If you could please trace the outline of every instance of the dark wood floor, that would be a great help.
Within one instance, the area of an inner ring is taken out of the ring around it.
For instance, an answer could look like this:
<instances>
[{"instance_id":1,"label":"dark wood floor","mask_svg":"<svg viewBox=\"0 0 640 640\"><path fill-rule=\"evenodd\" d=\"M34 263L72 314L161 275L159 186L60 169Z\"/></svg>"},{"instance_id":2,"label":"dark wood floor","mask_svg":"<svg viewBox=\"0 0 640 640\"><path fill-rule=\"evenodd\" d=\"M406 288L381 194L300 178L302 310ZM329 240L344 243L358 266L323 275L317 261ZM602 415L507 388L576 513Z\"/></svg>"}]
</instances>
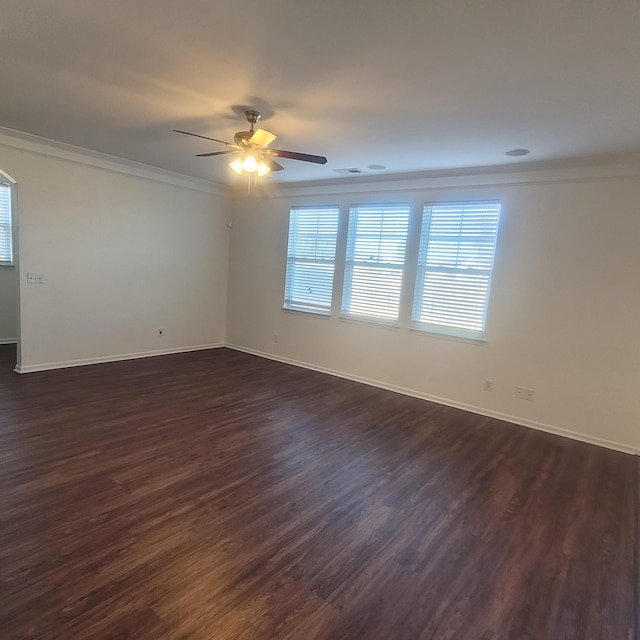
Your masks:
<instances>
[{"instance_id":1,"label":"dark wood floor","mask_svg":"<svg viewBox=\"0 0 640 640\"><path fill-rule=\"evenodd\" d=\"M634 635L637 466L633 457L225 349L19 376L11 372L12 349L0 346L0 639L131 640L421 640L632 640Z\"/></svg>"}]
</instances>

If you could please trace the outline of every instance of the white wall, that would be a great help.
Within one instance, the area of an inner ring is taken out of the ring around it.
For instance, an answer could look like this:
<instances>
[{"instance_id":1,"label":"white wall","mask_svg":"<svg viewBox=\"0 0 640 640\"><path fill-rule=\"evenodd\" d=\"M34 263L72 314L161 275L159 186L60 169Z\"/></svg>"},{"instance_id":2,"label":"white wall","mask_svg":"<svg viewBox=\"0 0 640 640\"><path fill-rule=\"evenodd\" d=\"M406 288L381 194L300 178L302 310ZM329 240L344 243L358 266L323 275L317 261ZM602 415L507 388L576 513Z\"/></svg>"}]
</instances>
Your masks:
<instances>
[{"instance_id":1,"label":"white wall","mask_svg":"<svg viewBox=\"0 0 640 640\"><path fill-rule=\"evenodd\" d=\"M13 342L17 339L18 333L17 319L18 311L18 276L16 267L0 267L0 344L9 342Z\"/></svg>"},{"instance_id":2,"label":"white wall","mask_svg":"<svg viewBox=\"0 0 640 640\"><path fill-rule=\"evenodd\" d=\"M419 181L369 183L362 186L294 187L237 201L232 232L229 287L228 343L249 351L362 380L528 425L624 450L640 452L640 296L637 291L640 272L640 167L614 167L431 179ZM504 203L485 343L478 344L410 331L405 327L395 329L282 310L289 207L307 204L341 204L345 213L352 202L412 200L419 208L425 201L495 199ZM537 390L534 402L515 398L516 385ZM493 392L482 391L485 377L495 380Z\"/></svg>"},{"instance_id":3,"label":"white wall","mask_svg":"<svg viewBox=\"0 0 640 640\"><path fill-rule=\"evenodd\" d=\"M637 294L640 271L640 167L634 165L442 177L432 179L256 189L252 197L236 196L233 230L226 229L231 205L226 192L199 181L68 147L0 134L0 168L17 180L20 267L19 272L23 371L228 343L249 351L327 371L620 449L640 452L640 298ZM345 213L352 202L411 200L418 210L425 200L500 199L504 205L485 343L481 344L373 325L282 310L289 207L293 205L338 203ZM516 385L536 389L535 402L515 399ZM46 284L26 284L26 272L44 273ZM484 378L495 380L492 393L481 390Z\"/></svg>"},{"instance_id":4,"label":"white wall","mask_svg":"<svg viewBox=\"0 0 640 640\"><path fill-rule=\"evenodd\" d=\"M21 340L21 371L166 351L177 351L224 343L225 337L228 248L228 198L206 183L58 145L14 139L3 134L0 138L0 168L16 179L19 225ZM26 272L44 273L46 284L27 284ZM165 336L158 336L159 327L165 329Z\"/></svg>"}]
</instances>

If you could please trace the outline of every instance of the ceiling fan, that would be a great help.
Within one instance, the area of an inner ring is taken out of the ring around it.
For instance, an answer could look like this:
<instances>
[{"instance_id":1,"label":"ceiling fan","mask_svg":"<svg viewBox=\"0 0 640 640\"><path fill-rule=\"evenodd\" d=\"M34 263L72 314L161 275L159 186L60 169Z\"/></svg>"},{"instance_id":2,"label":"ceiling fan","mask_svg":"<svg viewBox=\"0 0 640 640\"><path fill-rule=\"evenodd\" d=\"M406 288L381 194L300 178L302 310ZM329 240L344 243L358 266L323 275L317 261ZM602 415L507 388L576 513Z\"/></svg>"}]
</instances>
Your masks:
<instances>
[{"instance_id":1,"label":"ceiling fan","mask_svg":"<svg viewBox=\"0 0 640 640\"><path fill-rule=\"evenodd\" d=\"M197 157L208 157L231 154L239 155L234 161L230 163L230 167L238 174L246 173L255 173L260 177L272 171L279 171L285 168L273 158L284 158L320 164L327 164L327 157L269 148L270 144L276 139L276 135L264 129L254 130L254 126L261 118L261 114L254 110L248 110L244 112L251 129L247 131L240 131L235 134L233 143L197 134L179 130L172 130L175 132L217 142L226 145L230 150L198 154Z\"/></svg>"}]
</instances>

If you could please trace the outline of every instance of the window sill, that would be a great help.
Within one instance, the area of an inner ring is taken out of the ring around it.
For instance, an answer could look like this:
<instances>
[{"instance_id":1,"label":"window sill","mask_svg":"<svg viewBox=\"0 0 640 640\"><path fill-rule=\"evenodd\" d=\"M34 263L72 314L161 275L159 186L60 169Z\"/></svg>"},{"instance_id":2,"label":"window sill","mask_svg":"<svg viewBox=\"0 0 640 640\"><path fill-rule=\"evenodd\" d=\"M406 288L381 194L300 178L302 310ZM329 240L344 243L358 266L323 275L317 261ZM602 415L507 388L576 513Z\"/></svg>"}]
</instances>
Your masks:
<instances>
[{"instance_id":1,"label":"window sill","mask_svg":"<svg viewBox=\"0 0 640 640\"><path fill-rule=\"evenodd\" d=\"M487 340L482 337L473 337L468 335L464 335L456 333L452 330L420 327L421 326L410 326L409 331L416 334L434 338L455 341L480 346L487 344Z\"/></svg>"},{"instance_id":2,"label":"window sill","mask_svg":"<svg viewBox=\"0 0 640 640\"><path fill-rule=\"evenodd\" d=\"M15 269L17 265L14 263L0 263L0 269Z\"/></svg>"},{"instance_id":3,"label":"window sill","mask_svg":"<svg viewBox=\"0 0 640 640\"><path fill-rule=\"evenodd\" d=\"M287 306L283 307L282 306L282 310L289 313L306 315L323 317L327 318L331 316L331 312L327 311L315 310L291 307L285 307Z\"/></svg>"}]
</instances>

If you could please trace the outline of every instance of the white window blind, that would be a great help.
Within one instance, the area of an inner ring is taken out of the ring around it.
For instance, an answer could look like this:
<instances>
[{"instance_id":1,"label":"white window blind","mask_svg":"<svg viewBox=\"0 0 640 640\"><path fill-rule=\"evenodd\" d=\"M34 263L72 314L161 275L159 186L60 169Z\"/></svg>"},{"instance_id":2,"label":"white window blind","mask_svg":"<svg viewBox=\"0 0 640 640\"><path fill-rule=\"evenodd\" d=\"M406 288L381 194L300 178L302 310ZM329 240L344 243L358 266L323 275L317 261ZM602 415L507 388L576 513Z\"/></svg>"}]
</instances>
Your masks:
<instances>
[{"instance_id":1,"label":"white window blind","mask_svg":"<svg viewBox=\"0 0 640 640\"><path fill-rule=\"evenodd\" d=\"M13 264L11 217L11 186L0 182L0 264Z\"/></svg>"},{"instance_id":2,"label":"white window blind","mask_svg":"<svg viewBox=\"0 0 640 640\"><path fill-rule=\"evenodd\" d=\"M409 203L353 206L350 211L342 307L342 314L348 317L362 317L385 321L398 319L400 297L410 210Z\"/></svg>"},{"instance_id":3,"label":"white window blind","mask_svg":"<svg viewBox=\"0 0 640 640\"><path fill-rule=\"evenodd\" d=\"M339 210L336 206L324 207L294 208L290 211L289 234L284 307L296 310L329 314L331 309Z\"/></svg>"},{"instance_id":4,"label":"white window blind","mask_svg":"<svg viewBox=\"0 0 640 640\"><path fill-rule=\"evenodd\" d=\"M480 338L484 333L487 307L501 208L500 202L482 203L449 203L437 205L425 205L412 318L416 328L438 331L462 336Z\"/></svg>"}]
</instances>

